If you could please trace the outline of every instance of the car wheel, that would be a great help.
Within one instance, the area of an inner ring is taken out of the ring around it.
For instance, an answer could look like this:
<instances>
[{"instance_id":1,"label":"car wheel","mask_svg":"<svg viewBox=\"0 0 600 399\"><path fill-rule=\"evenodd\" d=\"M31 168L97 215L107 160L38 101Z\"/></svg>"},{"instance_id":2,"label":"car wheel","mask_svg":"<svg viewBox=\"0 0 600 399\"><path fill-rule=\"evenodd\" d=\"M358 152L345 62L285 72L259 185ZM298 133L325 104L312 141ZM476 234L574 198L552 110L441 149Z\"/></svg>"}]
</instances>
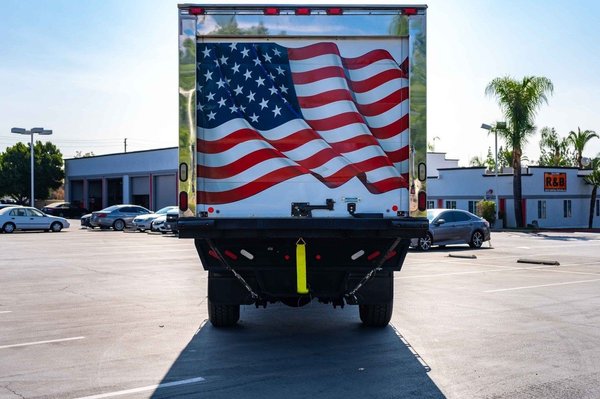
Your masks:
<instances>
[{"instance_id":1,"label":"car wheel","mask_svg":"<svg viewBox=\"0 0 600 399\"><path fill-rule=\"evenodd\" d=\"M113 229L117 231L122 231L125 227L125 223L123 220L119 219L117 219L113 224Z\"/></svg>"},{"instance_id":2,"label":"car wheel","mask_svg":"<svg viewBox=\"0 0 600 399\"><path fill-rule=\"evenodd\" d=\"M393 301L382 304L369 304L359 305L359 315L362 322L365 326L372 327L386 327L389 323L391 319L392 315L393 307Z\"/></svg>"},{"instance_id":3,"label":"car wheel","mask_svg":"<svg viewBox=\"0 0 600 399\"><path fill-rule=\"evenodd\" d=\"M215 304L208 300L208 309L209 319L211 323L214 327L231 327L237 324L240 317L240 305L219 304Z\"/></svg>"},{"instance_id":4,"label":"car wheel","mask_svg":"<svg viewBox=\"0 0 600 399\"><path fill-rule=\"evenodd\" d=\"M433 243L432 235L428 232L425 237L419 239L418 244L418 249L422 250L423 251L428 251L431 247Z\"/></svg>"},{"instance_id":5,"label":"car wheel","mask_svg":"<svg viewBox=\"0 0 600 399\"><path fill-rule=\"evenodd\" d=\"M484 241L484 238L482 232L477 230L472 235L471 240L469 244L471 248L481 248L482 245Z\"/></svg>"},{"instance_id":6,"label":"car wheel","mask_svg":"<svg viewBox=\"0 0 600 399\"><path fill-rule=\"evenodd\" d=\"M16 226L12 223L8 222L10 223L5 223L2 229L5 233L13 233L16 228Z\"/></svg>"},{"instance_id":7,"label":"car wheel","mask_svg":"<svg viewBox=\"0 0 600 399\"><path fill-rule=\"evenodd\" d=\"M62 230L63 226L60 222L53 222L50 227L51 231L54 232L59 232Z\"/></svg>"}]
</instances>

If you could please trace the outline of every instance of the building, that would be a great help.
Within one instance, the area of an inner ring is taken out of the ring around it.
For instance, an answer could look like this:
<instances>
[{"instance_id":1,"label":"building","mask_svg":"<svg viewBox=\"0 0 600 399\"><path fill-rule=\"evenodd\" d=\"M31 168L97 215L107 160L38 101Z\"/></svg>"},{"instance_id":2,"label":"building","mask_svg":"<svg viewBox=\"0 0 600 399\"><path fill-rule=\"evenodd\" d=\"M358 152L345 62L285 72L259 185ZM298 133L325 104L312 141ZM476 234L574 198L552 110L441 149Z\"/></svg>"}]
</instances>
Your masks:
<instances>
[{"instance_id":1,"label":"building","mask_svg":"<svg viewBox=\"0 0 600 399\"><path fill-rule=\"evenodd\" d=\"M161 149L70 159L65 160L65 200L79 203L91 210L98 210L113 204L130 203L141 205L154 210L177 203L178 181L177 177L178 149L174 147ZM536 225L542 228L587 228L592 187L583 181L586 172L575 168L528 167L523 169L522 182L524 225ZM498 192L499 208L502 219L495 227L515 227L512 184L513 174L510 168L501 171L497 178L483 167L459 167L457 159L446 159L445 153L433 152L428 154L428 167L427 190L429 208L456 208L475 212L477 202L483 199L494 200ZM596 201L594 227L600 227L600 199Z\"/></svg>"}]
</instances>

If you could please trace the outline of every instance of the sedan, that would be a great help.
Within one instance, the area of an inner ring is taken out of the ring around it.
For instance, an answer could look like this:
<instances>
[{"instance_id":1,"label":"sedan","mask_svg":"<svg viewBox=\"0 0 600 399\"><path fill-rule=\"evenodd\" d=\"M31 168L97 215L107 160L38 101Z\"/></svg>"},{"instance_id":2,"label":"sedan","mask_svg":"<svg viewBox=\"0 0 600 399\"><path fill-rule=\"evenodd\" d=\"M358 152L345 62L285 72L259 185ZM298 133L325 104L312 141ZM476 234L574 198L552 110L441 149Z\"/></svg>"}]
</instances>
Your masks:
<instances>
[{"instance_id":1,"label":"sedan","mask_svg":"<svg viewBox=\"0 0 600 399\"><path fill-rule=\"evenodd\" d=\"M42 212L47 213L45 214L69 218L79 218L83 215L88 213L88 210L75 204L68 202L60 202L56 203L50 204L42 208Z\"/></svg>"},{"instance_id":2,"label":"sedan","mask_svg":"<svg viewBox=\"0 0 600 399\"><path fill-rule=\"evenodd\" d=\"M147 208L136 205L123 204L125 205L114 205L97 212L93 212L90 221L90 227L111 228L117 231L122 231L125 227L129 227L133 226L133 219L138 216L151 213Z\"/></svg>"},{"instance_id":3,"label":"sedan","mask_svg":"<svg viewBox=\"0 0 600 399\"><path fill-rule=\"evenodd\" d=\"M452 209L429 209L427 212L427 217L429 221L429 229L426 236L417 240L412 240L412 245L418 249L426 251L430 249L433 245L445 246L451 244L468 244L472 248L480 248L484 242L491 239L490 225L486 220L464 210Z\"/></svg>"},{"instance_id":4,"label":"sedan","mask_svg":"<svg viewBox=\"0 0 600 399\"><path fill-rule=\"evenodd\" d=\"M177 206L169 206L162 208L156 212L137 216L133 220L133 227L140 231L150 230L153 221L157 218L163 215L166 215L169 211L177 209Z\"/></svg>"},{"instance_id":5,"label":"sedan","mask_svg":"<svg viewBox=\"0 0 600 399\"><path fill-rule=\"evenodd\" d=\"M46 231L59 232L64 228L68 228L70 224L65 218L47 215L35 208L29 207L16 206L4 208L0 210L0 227L4 233L12 233L16 230L42 230Z\"/></svg>"}]
</instances>

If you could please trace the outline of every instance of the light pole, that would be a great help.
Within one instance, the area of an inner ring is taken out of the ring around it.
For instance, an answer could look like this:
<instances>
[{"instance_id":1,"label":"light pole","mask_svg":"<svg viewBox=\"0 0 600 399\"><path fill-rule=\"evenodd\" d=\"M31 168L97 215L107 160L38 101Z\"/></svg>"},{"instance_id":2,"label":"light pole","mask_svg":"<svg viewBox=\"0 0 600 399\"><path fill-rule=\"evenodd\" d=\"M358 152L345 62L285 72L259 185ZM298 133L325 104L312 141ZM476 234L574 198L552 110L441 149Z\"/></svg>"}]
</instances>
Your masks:
<instances>
[{"instance_id":1,"label":"light pole","mask_svg":"<svg viewBox=\"0 0 600 399\"><path fill-rule=\"evenodd\" d=\"M480 128L487 130L489 132L494 132L495 138L495 162L494 167L495 179L494 177L495 185L494 191L495 195L495 212L496 220L498 220L499 212L498 187L498 152L497 133L498 129L506 129L506 122L497 122L494 126L483 123Z\"/></svg>"},{"instance_id":2,"label":"light pole","mask_svg":"<svg viewBox=\"0 0 600 399\"><path fill-rule=\"evenodd\" d=\"M31 167L31 193L30 202L32 207L34 207L34 161L34 134L47 135L51 135L53 130L47 130L41 127L36 127L28 130L21 128L12 128L11 133L27 135L31 135L31 140L30 149L31 153L30 157Z\"/></svg>"}]
</instances>

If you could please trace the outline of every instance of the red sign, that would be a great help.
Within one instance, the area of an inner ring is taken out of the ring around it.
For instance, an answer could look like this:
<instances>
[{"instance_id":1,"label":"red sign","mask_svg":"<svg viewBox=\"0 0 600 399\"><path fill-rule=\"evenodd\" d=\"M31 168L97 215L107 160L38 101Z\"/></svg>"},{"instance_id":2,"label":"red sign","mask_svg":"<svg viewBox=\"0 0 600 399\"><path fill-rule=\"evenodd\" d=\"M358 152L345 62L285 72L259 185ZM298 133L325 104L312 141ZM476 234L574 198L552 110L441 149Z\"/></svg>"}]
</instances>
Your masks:
<instances>
[{"instance_id":1,"label":"red sign","mask_svg":"<svg viewBox=\"0 0 600 399\"><path fill-rule=\"evenodd\" d=\"M567 191L567 178L566 173L558 173L544 172L544 191Z\"/></svg>"}]
</instances>

